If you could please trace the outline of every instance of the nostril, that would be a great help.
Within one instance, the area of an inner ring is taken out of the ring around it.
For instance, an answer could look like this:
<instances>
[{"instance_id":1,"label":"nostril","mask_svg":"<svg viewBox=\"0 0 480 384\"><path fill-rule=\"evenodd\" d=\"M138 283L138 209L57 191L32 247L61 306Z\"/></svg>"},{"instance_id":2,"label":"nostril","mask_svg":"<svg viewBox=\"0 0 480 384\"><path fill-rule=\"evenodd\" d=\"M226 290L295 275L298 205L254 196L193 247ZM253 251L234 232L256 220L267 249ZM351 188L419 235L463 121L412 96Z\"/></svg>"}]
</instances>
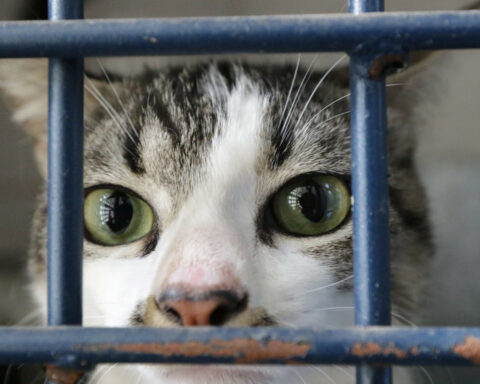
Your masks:
<instances>
[{"instance_id":1,"label":"nostril","mask_svg":"<svg viewBox=\"0 0 480 384\"><path fill-rule=\"evenodd\" d=\"M181 316L180 315L173 307L166 305L164 306L160 306L159 308L162 313L171 321L177 324L182 325L183 325L183 321Z\"/></svg>"},{"instance_id":2,"label":"nostril","mask_svg":"<svg viewBox=\"0 0 480 384\"><path fill-rule=\"evenodd\" d=\"M247 305L247 297L245 296L238 301L231 301L221 304L211 313L209 321L210 325L215 326L223 325L231 318L245 309Z\"/></svg>"},{"instance_id":3,"label":"nostril","mask_svg":"<svg viewBox=\"0 0 480 384\"><path fill-rule=\"evenodd\" d=\"M209 321L210 325L216 326L224 324L228 319L230 315L229 309L227 305L221 305L216 309L214 310L210 316Z\"/></svg>"}]
</instances>

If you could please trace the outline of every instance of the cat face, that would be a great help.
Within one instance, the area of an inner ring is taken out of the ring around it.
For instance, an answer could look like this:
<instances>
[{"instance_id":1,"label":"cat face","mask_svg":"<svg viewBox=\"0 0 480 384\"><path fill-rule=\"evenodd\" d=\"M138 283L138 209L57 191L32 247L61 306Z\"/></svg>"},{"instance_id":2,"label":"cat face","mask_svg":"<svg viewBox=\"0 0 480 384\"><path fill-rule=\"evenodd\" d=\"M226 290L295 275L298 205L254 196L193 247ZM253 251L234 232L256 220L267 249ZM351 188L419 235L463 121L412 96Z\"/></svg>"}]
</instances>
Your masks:
<instances>
[{"instance_id":1,"label":"cat face","mask_svg":"<svg viewBox=\"0 0 480 384\"><path fill-rule=\"evenodd\" d=\"M135 77L106 82L86 79L85 160L84 323L89 326L183 326L187 325L328 327L353 324L351 199L349 190L350 172L349 100L348 77L342 70L326 74L291 66L258 66L216 63L144 73ZM417 298L418 281L430 249L424 197L413 166L411 125L395 96L390 94L389 171L393 301L405 311L412 308ZM46 198L42 196L34 223L31 268L34 296L44 309ZM26 117L18 112L42 98L34 92L25 91L22 95L9 95L23 104L15 116L34 132L37 143L44 143L45 117L38 109ZM188 370L143 367L144 377L163 377L165 382L190 382ZM258 372L252 371L243 380L238 372L221 371L212 373L218 381L246 383ZM255 382L279 382L264 372ZM205 383L213 377L205 373Z\"/></svg>"}]
</instances>

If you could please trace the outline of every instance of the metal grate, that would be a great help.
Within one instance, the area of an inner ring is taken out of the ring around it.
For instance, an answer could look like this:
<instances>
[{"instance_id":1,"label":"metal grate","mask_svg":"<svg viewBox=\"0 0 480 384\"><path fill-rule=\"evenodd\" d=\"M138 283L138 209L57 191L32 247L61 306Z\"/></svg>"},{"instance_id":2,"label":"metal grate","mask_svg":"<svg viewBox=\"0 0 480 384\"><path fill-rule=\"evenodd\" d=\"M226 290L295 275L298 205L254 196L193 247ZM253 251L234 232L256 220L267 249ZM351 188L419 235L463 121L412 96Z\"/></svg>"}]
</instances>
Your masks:
<instances>
[{"instance_id":1,"label":"metal grate","mask_svg":"<svg viewBox=\"0 0 480 384\"><path fill-rule=\"evenodd\" d=\"M388 211L386 147L385 79L383 74L389 62L403 60L411 49L480 48L480 12L445 12L383 13L383 0L350 0L350 11L353 15L125 20L63 20L82 18L82 0L49 0L49 22L0 22L0 57L50 57L49 122L48 263L49 327L44 329L20 328L0 328L0 363L47 363L50 383L73 383L94 364L108 362L207 363L232 364L336 363L357 365L357 384L391 384L390 364L439 364L480 365L480 328L415 328L377 327L390 325ZM155 55L242 52L284 53L300 52L345 51L351 56L351 77L352 183L355 202L354 224L355 314L357 327L313 332L307 329L265 328L217 329L81 329L82 233L83 56Z\"/></svg>"}]
</instances>

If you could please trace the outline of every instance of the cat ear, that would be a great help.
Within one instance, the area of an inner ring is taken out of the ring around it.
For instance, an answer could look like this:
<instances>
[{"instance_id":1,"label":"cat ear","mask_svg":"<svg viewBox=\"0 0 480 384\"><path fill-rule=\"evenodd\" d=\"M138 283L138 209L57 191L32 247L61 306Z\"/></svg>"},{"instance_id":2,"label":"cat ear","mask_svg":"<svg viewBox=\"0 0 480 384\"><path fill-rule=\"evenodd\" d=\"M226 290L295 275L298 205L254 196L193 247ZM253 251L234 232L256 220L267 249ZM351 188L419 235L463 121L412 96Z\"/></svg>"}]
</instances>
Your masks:
<instances>
[{"instance_id":1,"label":"cat ear","mask_svg":"<svg viewBox=\"0 0 480 384\"><path fill-rule=\"evenodd\" d=\"M48 59L1 59L0 64L0 91L6 104L12 110L12 119L21 125L27 134L32 139L36 163L42 176L46 178L47 172L48 103ZM99 105L98 96L93 92L85 92L84 106L86 116ZM87 88L93 89L101 95L106 91L107 83L99 80L86 78ZM115 87L114 82L107 87Z\"/></svg>"}]
</instances>

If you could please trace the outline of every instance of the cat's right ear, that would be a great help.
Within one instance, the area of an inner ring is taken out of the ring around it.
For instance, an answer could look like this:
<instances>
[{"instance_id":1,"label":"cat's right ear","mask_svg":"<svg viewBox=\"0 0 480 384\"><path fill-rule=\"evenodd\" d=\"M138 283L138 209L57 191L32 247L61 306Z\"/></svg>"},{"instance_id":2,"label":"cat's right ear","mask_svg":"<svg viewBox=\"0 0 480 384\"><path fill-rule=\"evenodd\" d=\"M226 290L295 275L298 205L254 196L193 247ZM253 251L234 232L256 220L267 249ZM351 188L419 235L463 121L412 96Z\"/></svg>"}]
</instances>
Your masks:
<instances>
[{"instance_id":1,"label":"cat's right ear","mask_svg":"<svg viewBox=\"0 0 480 384\"><path fill-rule=\"evenodd\" d=\"M40 173L46 180L47 174L48 101L48 59L0 59L0 92L5 103L12 110L12 119L21 125L25 131L32 140L35 158ZM98 106L98 101L91 93L85 92L85 107L86 114ZM90 79L85 80L101 94L107 86L107 82ZM116 83L108 85L113 88Z\"/></svg>"}]
</instances>

